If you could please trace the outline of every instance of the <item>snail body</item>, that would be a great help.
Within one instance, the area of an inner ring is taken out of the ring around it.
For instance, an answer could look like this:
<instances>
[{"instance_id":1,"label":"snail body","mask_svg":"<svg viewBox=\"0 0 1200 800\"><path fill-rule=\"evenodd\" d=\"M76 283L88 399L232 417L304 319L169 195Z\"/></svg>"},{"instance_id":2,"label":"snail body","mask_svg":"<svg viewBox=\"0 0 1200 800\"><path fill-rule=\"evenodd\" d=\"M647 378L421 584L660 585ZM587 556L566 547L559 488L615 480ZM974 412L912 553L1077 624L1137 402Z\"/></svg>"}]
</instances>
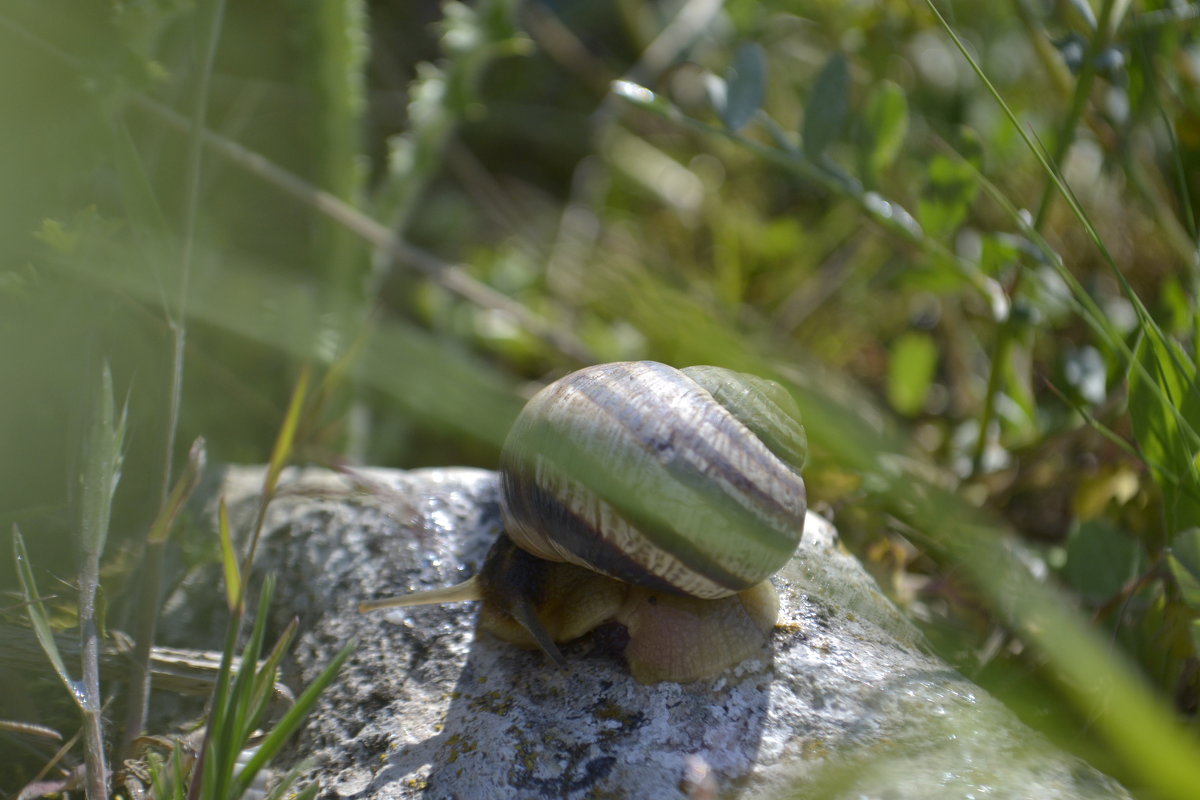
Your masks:
<instances>
[{"instance_id":1,"label":"snail body","mask_svg":"<svg viewBox=\"0 0 1200 800\"><path fill-rule=\"evenodd\" d=\"M503 535L489 553L479 575L460 587L363 604L363 609L462 599L483 599L480 626L516 644L539 647L564 664L555 643L569 641L609 621L624 627L628 637L624 655L638 680L691 680L716 673L761 649L775 621L779 604L768 578L792 557L802 534L807 499L801 473L807 443L792 399L777 383L715 367L674 368L653 362L620 362L581 369L542 389L525 406L506 439L501 456Z\"/></svg>"}]
</instances>

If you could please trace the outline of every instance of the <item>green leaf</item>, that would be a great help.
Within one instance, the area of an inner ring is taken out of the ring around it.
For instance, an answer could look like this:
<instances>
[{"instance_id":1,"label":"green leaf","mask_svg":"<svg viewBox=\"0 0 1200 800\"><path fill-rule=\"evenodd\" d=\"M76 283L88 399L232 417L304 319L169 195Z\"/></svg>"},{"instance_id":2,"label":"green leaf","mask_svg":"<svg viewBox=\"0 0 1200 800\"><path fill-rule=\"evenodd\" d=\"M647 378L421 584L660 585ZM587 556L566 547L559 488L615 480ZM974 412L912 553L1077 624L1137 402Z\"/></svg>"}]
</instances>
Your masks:
<instances>
[{"instance_id":1,"label":"green leaf","mask_svg":"<svg viewBox=\"0 0 1200 800\"><path fill-rule=\"evenodd\" d=\"M735 52L732 64L725 77L725 93L724 104L720 111L722 120L730 131L736 132L752 119L761 107L765 97L767 65L765 52L759 44L750 42L739 46Z\"/></svg>"},{"instance_id":2,"label":"green leaf","mask_svg":"<svg viewBox=\"0 0 1200 800\"><path fill-rule=\"evenodd\" d=\"M1141 453L1162 493L1169 534L1200 526L1200 475L1196 462L1198 448L1196 431L1200 426L1200 394L1196 386L1196 364L1175 341L1165 337L1154 326L1145 326L1134 356L1143 369L1130 368L1128 380L1130 422Z\"/></svg>"},{"instance_id":3,"label":"green leaf","mask_svg":"<svg viewBox=\"0 0 1200 800\"><path fill-rule=\"evenodd\" d=\"M978 191L976 173L970 164L941 155L936 155L931 159L928 169L928 184L918 203L918 217L922 226L931 236L942 237L953 233L965 220Z\"/></svg>"},{"instance_id":4,"label":"green leaf","mask_svg":"<svg viewBox=\"0 0 1200 800\"><path fill-rule=\"evenodd\" d=\"M35 579L23 538L18 529L14 524L13 531L14 560L25 601L28 616L37 639L56 673L73 699L82 708L81 699L77 686L68 673L56 644L45 608L37 592Z\"/></svg>"},{"instance_id":5,"label":"green leaf","mask_svg":"<svg viewBox=\"0 0 1200 800\"><path fill-rule=\"evenodd\" d=\"M908 109L906 96L902 88L896 84L885 80L874 85L866 98L864 111L861 160L864 177L872 181L892 164L902 145L908 128Z\"/></svg>"},{"instance_id":6,"label":"green leaf","mask_svg":"<svg viewBox=\"0 0 1200 800\"><path fill-rule=\"evenodd\" d=\"M1185 603L1194 609L1200 610L1200 528L1192 528L1178 534L1173 541L1168 559L1171 572L1179 588Z\"/></svg>"},{"instance_id":7,"label":"green leaf","mask_svg":"<svg viewBox=\"0 0 1200 800\"><path fill-rule=\"evenodd\" d=\"M929 334L921 332L908 332L899 337L892 346L889 358L887 392L889 401L898 412L909 415L918 413L922 409L936 370L938 355L937 345Z\"/></svg>"},{"instance_id":8,"label":"green leaf","mask_svg":"<svg viewBox=\"0 0 1200 800\"><path fill-rule=\"evenodd\" d=\"M828 146L842 134L847 124L849 112L849 98L851 85L848 61L843 53L835 53L826 63L816 78L809 95L805 109L803 131L803 143L805 154L814 159L822 155Z\"/></svg>"},{"instance_id":9,"label":"green leaf","mask_svg":"<svg viewBox=\"0 0 1200 800\"><path fill-rule=\"evenodd\" d=\"M71 255L77 250L81 236L81 231L77 229L69 230L58 220L48 218L42 220L40 228L32 235L62 255Z\"/></svg>"},{"instance_id":10,"label":"green leaf","mask_svg":"<svg viewBox=\"0 0 1200 800\"><path fill-rule=\"evenodd\" d=\"M1102 519L1085 521L1070 532L1067 544L1067 560L1063 570L1064 577L1081 595L1095 599L1107 598L1116 593L1135 573L1138 555L1138 545L1134 539L1112 524Z\"/></svg>"}]
</instances>

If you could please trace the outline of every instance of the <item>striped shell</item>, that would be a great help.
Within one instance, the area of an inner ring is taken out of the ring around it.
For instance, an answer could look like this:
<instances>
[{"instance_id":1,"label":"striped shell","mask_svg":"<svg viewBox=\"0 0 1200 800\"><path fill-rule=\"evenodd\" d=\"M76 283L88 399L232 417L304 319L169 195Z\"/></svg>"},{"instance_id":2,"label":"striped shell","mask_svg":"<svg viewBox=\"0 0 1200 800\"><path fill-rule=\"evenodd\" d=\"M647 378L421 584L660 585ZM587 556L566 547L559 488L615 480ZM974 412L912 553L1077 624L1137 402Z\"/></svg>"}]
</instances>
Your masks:
<instances>
[{"instance_id":1,"label":"striped shell","mask_svg":"<svg viewBox=\"0 0 1200 800\"><path fill-rule=\"evenodd\" d=\"M581 369L544 388L528 402L508 436L500 459L503 482L502 510L508 535L521 547L539 558L578 564L628 583L701 598L719 598L750 588L778 570L793 554L801 537L806 506L805 486L799 474L805 450L804 433L789 395L769 381L713 367L674 368L654 362L622 362Z\"/></svg>"}]
</instances>

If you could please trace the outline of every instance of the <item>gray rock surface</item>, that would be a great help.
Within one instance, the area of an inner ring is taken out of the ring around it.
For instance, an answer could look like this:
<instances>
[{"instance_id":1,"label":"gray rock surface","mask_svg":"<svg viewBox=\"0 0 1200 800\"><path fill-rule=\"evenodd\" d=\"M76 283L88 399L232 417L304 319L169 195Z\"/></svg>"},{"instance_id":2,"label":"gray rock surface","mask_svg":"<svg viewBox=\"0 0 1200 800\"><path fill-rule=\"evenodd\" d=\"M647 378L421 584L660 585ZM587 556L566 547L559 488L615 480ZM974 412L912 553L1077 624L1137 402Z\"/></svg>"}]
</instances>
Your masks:
<instances>
[{"instance_id":1,"label":"gray rock surface","mask_svg":"<svg viewBox=\"0 0 1200 800\"><path fill-rule=\"evenodd\" d=\"M557 669L543 657L475 632L474 603L357 614L359 600L447 585L472 575L499 529L496 474L471 468L412 471L364 470L353 477L322 471L289 472L268 518L261 566L280 575L275 604L278 618L300 615L303 633L295 650L296 684L311 679L342 643L357 636L360 646L309 721L299 750L314 759L323 797L439 799L809 797L854 798L1128 798L1116 782L1053 747L976 686L921 649L919 635L890 604L855 559L840 549L832 525L810 513L800 552L776 578L782 601L780 623L764 656L704 682L642 686L630 678L622 662L586 640L565 647L569 668ZM262 469L233 468L225 473L221 491L245 529L256 505Z\"/></svg>"}]
</instances>

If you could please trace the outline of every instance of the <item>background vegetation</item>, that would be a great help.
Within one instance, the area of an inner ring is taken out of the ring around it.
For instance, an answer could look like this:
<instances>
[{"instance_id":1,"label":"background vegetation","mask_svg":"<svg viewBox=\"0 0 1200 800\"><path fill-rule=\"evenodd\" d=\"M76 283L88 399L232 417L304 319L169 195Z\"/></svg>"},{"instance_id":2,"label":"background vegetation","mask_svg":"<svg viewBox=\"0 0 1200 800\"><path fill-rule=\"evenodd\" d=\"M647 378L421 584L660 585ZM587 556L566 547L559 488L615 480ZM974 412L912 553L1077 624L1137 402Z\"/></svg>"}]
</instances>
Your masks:
<instances>
[{"instance_id":1,"label":"background vegetation","mask_svg":"<svg viewBox=\"0 0 1200 800\"><path fill-rule=\"evenodd\" d=\"M1147 797L1194 797L1200 693L1200 396L1196 384L1198 257L1194 198L1200 183L1200 5L1169 0L954 2L527 2L274 2L9 0L0 16L0 523L21 528L35 580L62 625L87 616L74 575L95 555L108 627L126 629L147 592L145 558L162 560L167 582L219 552L215 534L169 540L156 528L195 437L204 436L210 462L265 462L283 420L295 422L294 459L324 464L493 465L507 426L533 387L584 362L648 358L679 364L716 363L774 377L796 392L813 442L809 495L898 602L924 624L938 651L1040 728ZM52 674L0 666L24 691L0 696L0 719L76 727L51 701L66 697ZM108 407L109 477L120 471L107 538L87 533L96 508L97 422L106 363L120 415ZM15 792L55 747L3 730L0 750L34 757L0 766L0 791ZM318 373L303 414L284 411L304 364ZM0 599L0 621L25 621L25 601ZM16 561L0 559L0 586L17 587Z\"/></svg>"}]
</instances>

